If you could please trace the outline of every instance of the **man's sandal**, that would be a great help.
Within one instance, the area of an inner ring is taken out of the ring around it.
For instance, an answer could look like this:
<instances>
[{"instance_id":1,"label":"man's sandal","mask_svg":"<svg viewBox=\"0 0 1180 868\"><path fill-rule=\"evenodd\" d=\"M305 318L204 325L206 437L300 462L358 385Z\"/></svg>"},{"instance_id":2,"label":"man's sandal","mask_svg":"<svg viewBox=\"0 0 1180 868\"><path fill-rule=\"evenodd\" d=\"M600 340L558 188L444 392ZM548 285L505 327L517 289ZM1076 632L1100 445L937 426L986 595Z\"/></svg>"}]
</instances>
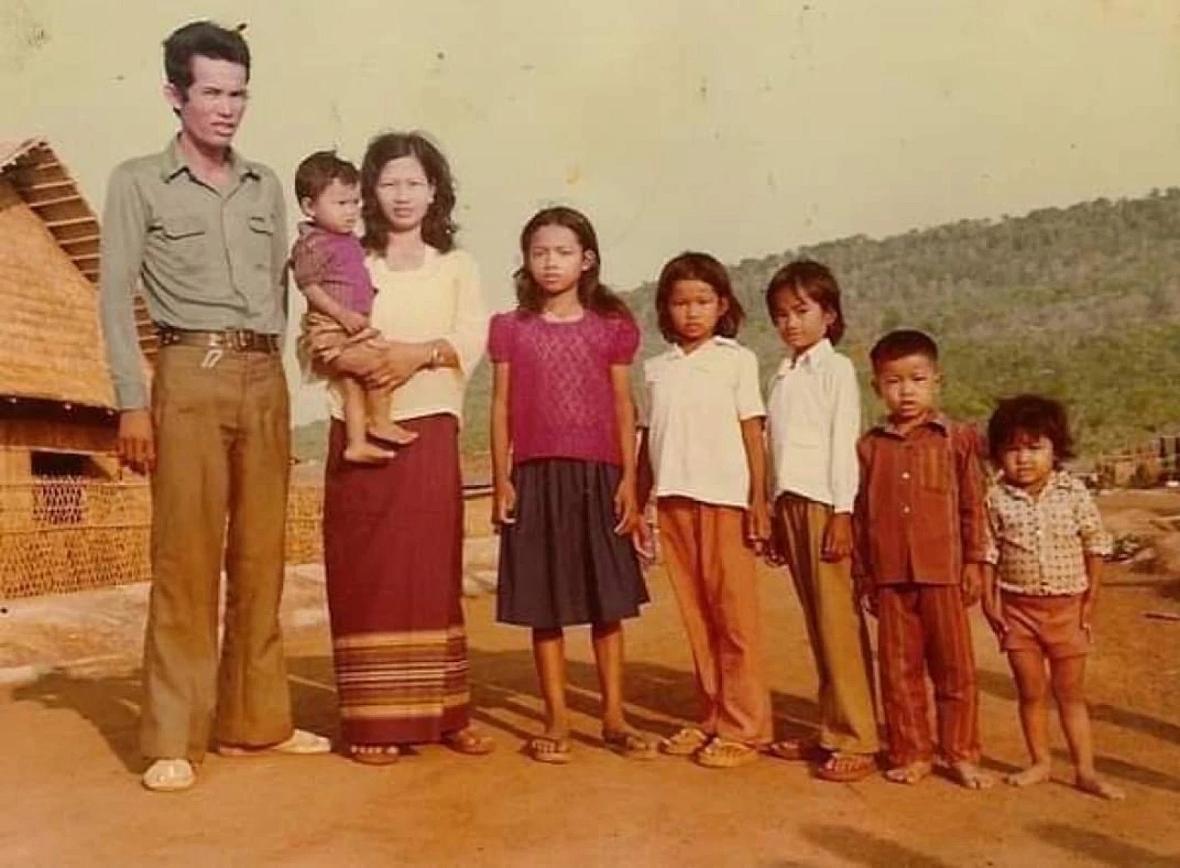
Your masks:
<instances>
[{"instance_id":1,"label":"man's sandal","mask_svg":"<svg viewBox=\"0 0 1180 868\"><path fill-rule=\"evenodd\" d=\"M400 759L400 748L394 744L354 744L349 746L348 753L350 759L360 764L375 766L382 766L394 764Z\"/></svg>"},{"instance_id":2,"label":"man's sandal","mask_svg":"<svg viewBox=\"0 0 1180 868\"><path fill-rule=\"evenodd\" d=\"M709 743L710 736L700 729L693 727L683 727L674 734L661 740L660 749L663 753L674 756L688 756L695 753Z\"/></svg>"},{"instance_id":3,"label":"man's sandal","mask_svg":"<svg viewBox=\"0 0 1180 868\"><path fill-rule=\"evenodd\" d=\"M877 769L877 764L874 756L870 754L860 754L832 752L815 770L816 777L829 782L851 783L861 780L875 773Z\"/></svg>"},{"instance_id":4,"label":"man's sandal","mask_svg":"<svg viewBox=\"0 0 1180 868\"><path fill-rule=\"evenodd\" d=\"M535 761L550 764L565 764L571 761L570 747L567 739L548 736L535 736L528 741L526 747L529 756Z\"/></svg>"},{"instance_id":5,"label":"man's sandal","mask_svg":"<svg viewBox=\"0 0 1180 868\"><path fill-rule=\"evenodd\" d=\"M658 755L655 745L645 738L630 730L604 730L602 734L602 740L605 747L615 753L627 759L642 760L654 759Z\"/></svg>"},{"instance_id":6,"label":"man's sandal","mask_svg":"<svg viewBox=\"0 0 1180 868\"><path fill-rule=\"evenodd\" d=\"M732 768L748 764L758 759L759 752L757 748L747 744L716 737L696 754L695 760L699 765L710 768Z\"/></svg>"},{"instance_id":7,"label":"man's sandal","mask_svg":"<svg viewBox=\"0 0 1180 868\"><path fill-rule=\"evenodd\" d=\"M187 759L179 758L166 758L155 760L143 774L141 780L143 786L147 789L154 792L170 792L181 791L189 788L195 783L195 773L192 765Z\"/></svg>"},{"instance_id":8,"label":"man's sandal","mask_svg":"<svg viewBox=\"0 0 1180 868\"><path fill-rule=\"evenodd\" d=\"M460 730L445 733L442 738L443 745L460 754L476 756L489 754L495 749L496 743L491 737L482 733L474 727L469 726Z\"/></svg>"}]
</instances>

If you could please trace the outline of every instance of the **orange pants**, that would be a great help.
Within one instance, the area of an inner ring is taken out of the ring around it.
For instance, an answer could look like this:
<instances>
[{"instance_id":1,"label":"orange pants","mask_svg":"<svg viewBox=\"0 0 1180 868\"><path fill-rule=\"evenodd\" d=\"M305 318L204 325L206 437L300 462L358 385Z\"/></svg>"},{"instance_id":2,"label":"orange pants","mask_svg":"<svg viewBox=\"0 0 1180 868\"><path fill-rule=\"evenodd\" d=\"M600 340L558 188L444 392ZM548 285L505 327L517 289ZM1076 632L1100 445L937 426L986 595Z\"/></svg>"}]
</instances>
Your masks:
<instances>
[{"instance_id":1,"label":"orange pants","mask_svg":"<svg viewBox=\"0 0 1180 868\"><path fill-rule=\"evenodd\" d=\"M926 676L927 669L933 682L941 753L947 762L978 761L980 750L978 724L978 692L969 624L959 585L908 584L878 586L878 652L884 715L887 727L890 761L895 765L932 760L934 751L929 727Z\"/></svg>"},{"instance_id":2,"label":"orange pants","mask_svg":"<svg viewBox=\"0 0 1180 868\"><path fill-rule=\"evenodd\" d=\"M658 520L666 568L681 611L694 662L701 707L701 728L708 734L752 745L768 744L773 738L769 691L764 671L755 553L744 542L744 509L712 505L681 497L663 497L658 500Z\"/></svg>"}]
</instances>

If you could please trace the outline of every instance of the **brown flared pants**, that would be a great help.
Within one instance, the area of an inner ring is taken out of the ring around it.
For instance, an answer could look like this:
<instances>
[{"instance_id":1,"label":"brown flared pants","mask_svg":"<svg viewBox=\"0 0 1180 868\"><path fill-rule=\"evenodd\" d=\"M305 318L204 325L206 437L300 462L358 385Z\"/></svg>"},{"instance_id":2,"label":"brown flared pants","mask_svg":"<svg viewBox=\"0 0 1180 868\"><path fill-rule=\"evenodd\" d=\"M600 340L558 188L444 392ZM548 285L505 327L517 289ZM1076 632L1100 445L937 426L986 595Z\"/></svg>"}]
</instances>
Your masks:
<instances>
[{"instance_id":1,"label":"brown flared pants","mask_svg":"<svg viewBox=\"0 0 1180 868\"><path fill-rule=\"evenodd\" d=\"M151 482L153 506L151 536L152 581L144 656L144 700L141 723L141 749L146 758L203 758L215 717L218 742L258 747L284 740L293 732L278 612L283 580L285 515L289 468L289 402L279 354L226 350L219 355L198 347L173 345L160 348L151 396L157 460ZM223 563L227 581L223 640L218 650L219 585Z\"/></svg>"}]
</instances>

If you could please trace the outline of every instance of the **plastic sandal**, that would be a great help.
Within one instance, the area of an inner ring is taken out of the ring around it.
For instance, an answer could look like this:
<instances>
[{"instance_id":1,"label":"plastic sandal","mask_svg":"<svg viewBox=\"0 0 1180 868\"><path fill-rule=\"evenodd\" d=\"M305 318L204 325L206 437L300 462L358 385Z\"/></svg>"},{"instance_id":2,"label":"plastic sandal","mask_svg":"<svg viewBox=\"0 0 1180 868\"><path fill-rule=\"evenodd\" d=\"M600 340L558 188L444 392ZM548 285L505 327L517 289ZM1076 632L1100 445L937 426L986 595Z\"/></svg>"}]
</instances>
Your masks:
<instances>
[{"instance_id":1,"label":"plastic sandal","mask_svg":"<svg viewBox=\"0 0 1180 868\"><path fill-rule=\"evenodd\" d=\"M757 748L747 744L719 738L715 738L704 748L698 752L695 758L699 765L710 768L733 768L745 765L756 760L759 754Z\"/></svg>"},{"instance_id":2,"label":"plastic sandal","mask_svg":"<svg viewBox=\"0 0 1180 868\"><path fill-rule=\"evenodd\" d=\"M527 744L527 750L530 757L536 761L549 764L565 764L569 762L571 757L568 741L564 738L557 738L546 736L535 736Z\"/></svg>"},{"instance_id":3,"label":"plastic sandal","mask_svg":"<svg viewBox=\"0 0 1180 868\"><path fill-rule=\"evenodd\" d=\"M663 753L674 756L690 756L708 744L710 737L701 729L693 727L683 727L674 734L661 740L660 748Z\"/></svg>"},{"instance_id":4,"label":"plastic sandal","mask_svg":"<svg viewBox=\"0 0 1180 868\"><path fill-rule=\"evenodd\" d=\"M655 746L649 741L638 734L629 730L623 730L613 731L603 730L602 739L605 747L615 753L627 759L645 760L654 759L658 755Z\"/></svg>"}]
</instances>

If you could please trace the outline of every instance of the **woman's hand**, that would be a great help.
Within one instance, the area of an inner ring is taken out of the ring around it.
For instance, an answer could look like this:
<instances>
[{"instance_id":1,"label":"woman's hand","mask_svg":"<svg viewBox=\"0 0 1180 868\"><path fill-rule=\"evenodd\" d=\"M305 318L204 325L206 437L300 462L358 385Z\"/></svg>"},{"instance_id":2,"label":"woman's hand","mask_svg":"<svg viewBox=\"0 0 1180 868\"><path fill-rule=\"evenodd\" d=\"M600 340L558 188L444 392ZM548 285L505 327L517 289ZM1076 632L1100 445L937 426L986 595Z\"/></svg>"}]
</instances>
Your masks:
<instances>
[{"instance_id":1,"label":"woman's hand","mask_svg":"<svg viewBox=\"0 0 1180 868\"><path fill-rule=\"evenodd\" d=\"M515 524L516 519L516 492L513 483L508 480L503 480L494 484L493 497L493 525L499 526Z\"/></svg>"},{"instance_id":2,"label":"woman's hand","mask_svg":"<svg viewBox=\"0 0 1180 868\"><path fill-rule=\"evenodd\" d=\"M832 513L827 520L824 531L821 558L826 562L839 562L851 556L852 550L852 528L851 515L847 513Z\"/></svg>"},{"instance_id":3,"label":"woman's hand","mask_svg":"<svg viewBox=\"0 0 1180 868\"><path fill-rule=\"evenodd\" d=\"M423 345L398 342L387 342L382 347L377 363L362 379L369 389L392 389L407 381L412 375L429 363L430 351L427 345Z\"/></svg>"},{"instance_id":4,"label":"woman's hand","mask_svg":"<svg viewBox=\"0 0 1180 868\"><path fill-rule=\"evenodd\" d=\"M613 499L614 511L617 523L613 530L617 535L628 536L635 530L637 522L642 520L638 507L634 480L629 477L625 476L619 482Z\"/></svg>"},{"instance_id":5,"label":"woman's hand","mask_svg":"<svg viewBox=\"0 0 1180 868\"><path fill-rule=\"evenodd\" d=\"M746 511L744 516L746 541L756 554L761 554L769 548L768 543L771 537L771 522L769 506L763 498L755 498Z\"/></svg>"}]
</instances>

